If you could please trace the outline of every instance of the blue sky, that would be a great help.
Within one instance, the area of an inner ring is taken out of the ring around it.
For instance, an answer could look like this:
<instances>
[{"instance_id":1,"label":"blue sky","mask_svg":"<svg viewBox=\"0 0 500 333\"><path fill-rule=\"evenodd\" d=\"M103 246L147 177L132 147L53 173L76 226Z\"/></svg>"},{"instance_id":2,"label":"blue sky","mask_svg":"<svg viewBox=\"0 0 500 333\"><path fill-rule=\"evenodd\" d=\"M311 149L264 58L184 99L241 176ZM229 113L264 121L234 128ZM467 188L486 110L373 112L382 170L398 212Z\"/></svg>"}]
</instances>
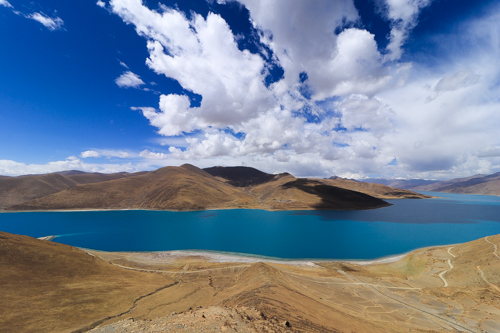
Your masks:
<instances>
[{"instance_id":1,"label":"blue sky","mask_svg":"<svg viewBox=\"0 0 500 333\"><path fill-rule=\"evenodd\" d=\"M149 170L164 166L191 163L200 167L219 165L249 165L268 172L289 172L297 176L383 177L444 179L500 171L500 6L497 1L418 0L266 1L147 1L135 0L87 1L0 1L0 175L15 175L51 172L70 169L101 172Z\"/></svg>"}]
</instances>

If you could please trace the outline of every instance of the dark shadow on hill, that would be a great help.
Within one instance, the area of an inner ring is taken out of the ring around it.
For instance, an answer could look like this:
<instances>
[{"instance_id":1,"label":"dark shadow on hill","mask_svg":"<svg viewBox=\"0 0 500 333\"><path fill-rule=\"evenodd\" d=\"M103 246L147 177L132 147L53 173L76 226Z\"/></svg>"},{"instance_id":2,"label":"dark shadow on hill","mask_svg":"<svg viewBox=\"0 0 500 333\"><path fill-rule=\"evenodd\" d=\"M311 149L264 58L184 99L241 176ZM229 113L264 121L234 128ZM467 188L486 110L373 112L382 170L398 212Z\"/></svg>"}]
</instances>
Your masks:
<instances>
[{"instance_id":1,"label":"dark shadow on hill","mask_svg":"<svg viewBox=\"0 0 500 333\"><path fill-rule=\"evenodd\" d=\"M393 204L388 203L383 200L370 196L366 194L337 187L323 184L319 182L305 179L299 179L283 184L282 187L286 189L292 188L296 188L307 193L315 195L321 198L321 203L313 206L314 209L323 210L333 209L338 210L357 210L372 209L390 206Z\"/></svg>"},{"instance_id":2,"label":"dark shadow on hill","mask_svg":"<svg viewBox=\"0 0 500 333\"><path fill-rule=\"evenodd\" d=\"M234 186L239 187L243 187L262 184L270 181L274 179L277 175L266 173L254 168L250 167L239 166L231 167L225 167L217 166L209 168L202 169L206 172L215 177L220 177L228 180L228 183Z\"/></svg>"}]
</instances>

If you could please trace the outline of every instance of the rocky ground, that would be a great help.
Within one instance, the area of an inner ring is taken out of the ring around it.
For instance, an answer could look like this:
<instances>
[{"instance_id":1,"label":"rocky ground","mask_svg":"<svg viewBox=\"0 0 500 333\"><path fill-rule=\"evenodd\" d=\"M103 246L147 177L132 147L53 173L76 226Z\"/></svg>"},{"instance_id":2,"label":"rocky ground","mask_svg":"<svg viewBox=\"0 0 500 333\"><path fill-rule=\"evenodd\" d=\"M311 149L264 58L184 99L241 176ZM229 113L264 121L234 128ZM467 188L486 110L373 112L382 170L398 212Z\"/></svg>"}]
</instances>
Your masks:
<instances>
[{"instance_id":1,"label":"rocky ground","mask_svg":"<svg viewBox=\"0 0 500 333\"><path fill-rule=\"evenodd\" d=\"M229 333L235 332L244 333L262 333L267 332L271 333L294 332L289 322L285 320L280 322L277 318L267 318L264 313L254 308L242 307L230 308L213 306L206 308L199 307L196 309L191 309L182 313L173 313L166 316L148 320L130 318L108 325L94 329L88 332L97 333L142 332L162 332L183 333L187 332L216 333L222 332Z\"/></svg>"}]
</instances>

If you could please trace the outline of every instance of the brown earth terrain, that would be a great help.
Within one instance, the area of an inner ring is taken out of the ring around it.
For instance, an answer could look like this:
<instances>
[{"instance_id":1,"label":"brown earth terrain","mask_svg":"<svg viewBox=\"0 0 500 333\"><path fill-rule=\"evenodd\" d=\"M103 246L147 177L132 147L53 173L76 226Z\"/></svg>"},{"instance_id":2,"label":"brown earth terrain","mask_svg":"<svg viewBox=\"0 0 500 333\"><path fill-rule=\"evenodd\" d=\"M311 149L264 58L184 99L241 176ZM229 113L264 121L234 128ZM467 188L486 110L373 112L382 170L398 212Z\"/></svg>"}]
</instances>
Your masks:
<instances>
[{"instance_id":1,"label":"brown earth terrain","mask_svg":"<svg viewBox=\"0 0 500 333\"><path fill-rule=\"evenodd\" d=\"M424 195L410 190L395 188L379 184L374 183L358 182L358 181L340 178L336 178L324 179L320 180L323 184L329 185L360 192L382 199L414 199L431 198L431 196Z\"/></svg>"},{"instance_id":2,"label":"brown earth terrain","mask_svg":"<svg viewBox=\"0 0 500 333\"><path fill-rule=\"evenodd\" d=\"M497 173L489 175L476 175L471 177L452 179L452 180L440 182L424 186L415 187L414 190L425 191L430 191L452 193L470 194L491 195L500 195L500 173Z\"/></svg>"},{"instance_id":3,"label":"brown earth terrain","mask_svg":"<svg viewBox=\"0 0 500 333\"><path fill-rule=\"evenodd\" d=\"M133 174L125 173L104 174L100 173L89 173L73 171L66 171L66 172L46 174L44 175L30 175L15 177L4 177L0 176L0 209L12 205L20 204L28 201L65 190L78 184L89 184L138 175L143 173L137 173Z\"/></svg>"},{"instance_id":4,"label":"brown earth terrain","mask_svg":"<svg viewBox=\"0 0 500 333\"><path fill-rule=\"evenodd\" d=\"M171 210L194 210L240 208L252 208L276 210L303 209L337 209L350 210L379 208L391 205L381 199L363 193L325 184L318 180L298 179L288 174L272 175L262 173L256 169L248 168L264 175L259 178L251 175L246 179L256 180L245 186L231 179L223 178L224 173L214 176L205 171L188 164L178 167L167 167L143 174L95 183L74 185L65 190L19 204L6 207L6 211L59 210L84 209L148 209ZM233 168L219 168L229 171Z\"/></svg>"},{"instance_id":5,"label":"brown earth terrain","mask_svg":"<svg viewBox=\"0 0 500 333\"><path fill-rule=\"evenodd\" d=\"M302 261L268 261L257 258L186 252L117 253L80 250L69 246L0 232L0 312L0 332L90 332L98 333L123 332L397 332L500 332L500 254L498 250L500 235L486 237L469 243L421 249L395 259L366 262Z\"/></svg>"},{"instance_id":6,"label":"brown earth terrain","mask_svg":"<svg viewBox=\"0 0 500 333\"><path fill-rule=\"evenodd\" d=\"M365 182L371 183L375 183L395 188L402 189L413 189L422 186L429 185L434 183L438 183L440 181L435 180L413 179L393 179L373 178L364 179Z\"/></svg>"}]
</instances>

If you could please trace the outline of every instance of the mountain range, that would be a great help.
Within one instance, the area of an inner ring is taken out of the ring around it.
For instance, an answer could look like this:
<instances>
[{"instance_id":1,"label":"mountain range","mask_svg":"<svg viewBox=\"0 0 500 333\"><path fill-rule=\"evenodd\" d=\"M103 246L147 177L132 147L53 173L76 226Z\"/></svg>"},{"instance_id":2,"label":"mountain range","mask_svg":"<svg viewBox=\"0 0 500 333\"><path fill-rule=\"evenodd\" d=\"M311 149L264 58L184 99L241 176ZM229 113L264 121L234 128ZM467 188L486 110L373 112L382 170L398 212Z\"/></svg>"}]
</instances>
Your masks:
<instances>
[{"instance_id":1,"label":"mountain range","mask_svg":"<svg viewBox=\"0 0 500 333\"><path fill-rule=\"evenodd\" d=\"M453 193L471 194L492 195L500 195L500 172L489 175L483 175L481 174L463 178L459 178L435 183L423 186L414 187L413 189L420 191L429 191Z\"/></svg>"},{"instance_id":2,"label":"mountain range","mask_svg":"<svg viewBox=\"0 0 500 333\"><path fill-rule=\"evenodd\" d=\"M426 191L467 194L490 195L500 196L500 172L489 175L479 174L473 176L442 181L433 180L411 179L366 179L364 182L381 184L402 189L407 189L417 191Z\"/></svg>"},{"instance_id":3,"label":"mountain range","mask_svg":"<svg viewBox=\"0 0 500 333\"><path fill-rule=\"evenodd\" d=\"M350 210L379 208L390 205L382 199L407 198L424 198L429 197L407 190L399 190L385 186L344 180L297 178L287 173L273 175L248 167L217 167L202 169L186 164L179 167L166 167L150 172L105 174L70 171L50 174L0 178L0 207L7 211L98 209L126 209L193 210L239 208L247 208L277 210L330 209Z\"/></svg>"}]
</instances>

